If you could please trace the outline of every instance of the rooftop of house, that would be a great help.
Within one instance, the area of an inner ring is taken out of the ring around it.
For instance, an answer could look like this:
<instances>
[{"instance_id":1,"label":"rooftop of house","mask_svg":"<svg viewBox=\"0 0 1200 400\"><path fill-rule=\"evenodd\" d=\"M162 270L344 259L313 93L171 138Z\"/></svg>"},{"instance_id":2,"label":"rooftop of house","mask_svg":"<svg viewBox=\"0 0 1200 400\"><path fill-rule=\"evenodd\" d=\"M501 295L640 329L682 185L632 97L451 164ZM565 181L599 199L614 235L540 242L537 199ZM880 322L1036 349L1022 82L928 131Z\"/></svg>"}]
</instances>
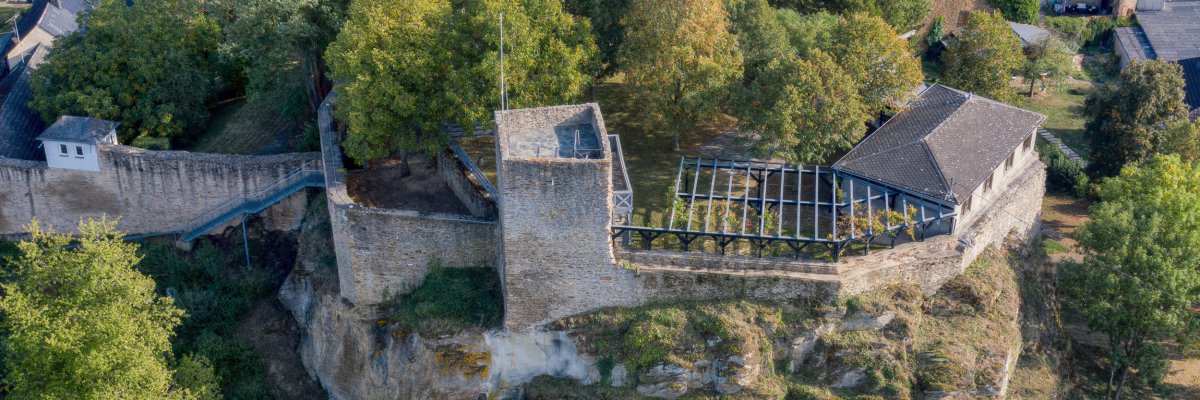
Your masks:
<instances>
[{"instance_id":1,"label":"rooftop of house","mask_svg":"<svg viewBox=\"0 0 1200 400\"><path fill-rule=\"evenodd\" d=\"M933 85L921 93L908 109L900 112L834 164L834 169L941 201L957 204L967 198L1046 118L1042 115L941 85Z\"/></svg>"},{"instance_id":2,"label":"rooftop of house","mask_svg":"<svg viewBox=\"0 0 1200 400\"><path fill-rule=\"evenodd\" d=\"M44 62L44 59L50 48L39 44L26 60L16 66L0 83L0 93L3 93L3 99L0 103L0 158L36 159L39 154L35 138L44 128L44 123L40 117L27 106L31 96L31 72Z\"/></svg>"},{"instance_id":3,"label":"rooftop of house","mask_svg":"<svg viewBox=\"0 0 1200 400\"><path fill-rule=\"evenodd\" d=\"M1153 50L1156 59L1175 61L1200 57L1200 1L1177 1L1167 3L1165 9L1161 11L1138 11L1136 14L1138 22Z\"/></svg>"},{"instance_id":4,"label":"rooftop of house","mask_svg":"<svg viewBox=\"0 0 1200 400\"><path fill-rule=\"evenodd\" d=\"M56 141L76 143L97 144L114 132L119 123L106 120L87 117L69 116L62 116L35 139L41 141Z\"/></svg>"},{"instance_id":5,"label":"rooftop of house","mask_svg":"<svg viewBox=\"0 0 1200 400\"><path fill-rule=\"evenodd\" d=\"M593 103L578 105L570 105L499 111L495 112L497 131L497 139L505 158L543 158L596 159L604 157L604 140L607 136L599 106Z\"/></svg>"},{"instance_id":6,"label":"rooftop of house","mask_svg":"<svg viewBox=\"0 0 1200 400\"><path fill-rule=\"evenodd\" d=\"M21 16L16 25L16 30L18 37L23 38L30 34L35 27L40 27L47 32L56 37L63 36L79 29L77 18L79 13L94 6L93 1L87 0L34 0L32 7Z\"/></svg>"}]
</instances>

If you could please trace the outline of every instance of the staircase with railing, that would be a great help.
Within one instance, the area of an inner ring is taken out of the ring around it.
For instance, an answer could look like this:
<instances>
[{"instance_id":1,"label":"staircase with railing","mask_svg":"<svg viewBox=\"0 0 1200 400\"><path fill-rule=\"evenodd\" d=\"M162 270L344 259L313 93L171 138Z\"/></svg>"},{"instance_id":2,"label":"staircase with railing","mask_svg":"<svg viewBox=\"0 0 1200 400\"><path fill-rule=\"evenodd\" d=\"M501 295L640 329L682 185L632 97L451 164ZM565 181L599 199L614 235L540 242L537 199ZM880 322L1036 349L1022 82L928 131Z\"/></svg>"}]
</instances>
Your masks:
<instances>
[{"instance_id":1,"label":"staircase with railing","mask_svg":"<svg viewBox=\"0 0 1200 400\"><path fill-rule=\"evenodd\" d=\"M234 197L204 212L191 220L178 231L181 235L180 239L185 242L191 241L239 216L255 214L307 187L325 187L325 178L321 169L311 168L300 168L290 172L275 182L254 194Z\"/></svg>"}]
</instances>

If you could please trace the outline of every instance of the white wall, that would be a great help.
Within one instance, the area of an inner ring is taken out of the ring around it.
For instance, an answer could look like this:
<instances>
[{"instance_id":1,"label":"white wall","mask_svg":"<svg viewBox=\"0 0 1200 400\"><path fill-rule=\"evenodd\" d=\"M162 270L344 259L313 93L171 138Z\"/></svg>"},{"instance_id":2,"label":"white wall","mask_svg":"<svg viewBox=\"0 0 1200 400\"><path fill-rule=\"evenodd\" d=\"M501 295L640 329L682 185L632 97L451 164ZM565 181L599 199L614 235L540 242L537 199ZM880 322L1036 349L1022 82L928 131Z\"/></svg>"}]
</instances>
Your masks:
<instances>
[{"instance_id":1,"label":"white wall","mask_svg":"<svg viewBox=\"0 0 1200 400\"><path fill-rule=\"evenodd\" d=\"M1011 179L1021 171L1025 165L1037 158L1036 147L1036 130L1028 134L1030 146L1026 148L1023 141L1014 151L1014 160L1011 168L1006 168L1006 163L1002 162L992 173L992 180L991 189L985 193L985 184L981 184L971 193L971 211L964 212L962 205L965 200L955 209L958 216L956 220L956 228L965 226L978 216L978 211L990 208L992 202L996 197L997 192L1004 189Z\"/></svg>"},{"instance_id":2,"label":"white wall","mask_svg":"<svg viewBox=\"0 0 1200 400\"><path fill-rule=\"evenodd\" d=\"M33 49L36 45L43 44L51 44L55 38L50 34L39 27L35 27L30 33L20 40L14 48L6 56L7 65L10 70L20 63L24 55Z\"/></svg>"},{"instance_id":3,"label":"white wall","mask_svg":"<svg viewBox=\"0 0 1200 400\"><path fill-rule=\"evenodd\" d=\"M71 169L89 171L99 171L99 164L95 146L90 144L50 141L44 141L43 144L48 166L52 168ZM66 146L67 151L64 155L62 151L62 146ZM82 155L78 154L82 151Z\"/></svg>"}]
</instances>

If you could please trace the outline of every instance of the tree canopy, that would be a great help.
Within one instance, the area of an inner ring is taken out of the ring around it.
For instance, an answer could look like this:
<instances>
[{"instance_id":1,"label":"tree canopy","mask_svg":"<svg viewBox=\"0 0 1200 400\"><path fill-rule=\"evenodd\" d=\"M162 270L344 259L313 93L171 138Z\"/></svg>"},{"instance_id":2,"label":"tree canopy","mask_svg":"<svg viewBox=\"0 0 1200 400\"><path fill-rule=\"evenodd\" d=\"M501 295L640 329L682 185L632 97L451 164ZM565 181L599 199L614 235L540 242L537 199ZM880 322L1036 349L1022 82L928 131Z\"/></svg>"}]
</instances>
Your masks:
<instances>
[{"instance_id":1,"label":"tree canopy","mask_svg":"<svg viewBox=\"0 0 1200 400\"><path fill-rule=\"evenodd\" d=\"M767 156L781 157L790 162L801 163L819 163L832 154L849 149L864 135L870 115L858 92L858 84L829 56L818 50L805 60L794 55L778 58L769 63L760 77L751 84L748 100L739 116L739 123L743 130L759 133L760 137L756 150Z\"/></svg>"},{"instance_id":2,"label":"tree canopy","mask_svg":"<svg viewBox=\"0 0 1200 400\"><path fill-rule=\"evenodd\" d=\"M349 125L344 145L347 155L361 162L386 157L398 151L435 153L443 148L446 140L439 130L442 123L455 122L466 127L491 123L492 111L500 108L499 15L503 11L505 35L505 69L510 109L561 104L579 97L596 71L598 58L588 22L565 13L560 1L540 0L513 2L498 0L471 0L452 3L446 0L408 0L401 7L392 0L362 0L351 3L348 19L327 52L332 78L339 82L337 108L338 117Z\"/></svg>"},{"instance_id":3,"label":"tree canopy","mask_svg":"<svg viewBox=\"0 0 1200 400\"><path fill-rule=\"evenodd\" d=\"M619 68L618 60L620 53L620 49L626 36L626 30L621 21L629 10L632 0L564 0L565 10L575 15L586 17L590 20L596 39L596 43L601 56L602 65L599 71L598 78L608 76L616 72Z\"/></svg>"},{"instance_id":4,"label":"tree canopy","mask_svg":"<svg viewBox=\"0 0 1200 400\"><path fill-rule=\"evenodd\" d=\"M1033 97L1036 83L1040 81L1043 92L1047 87L1058 86L1067 79L1072 72L1074 52L1070 50L1064 42L1052 35L1048 35L1042 41L1030 45L1026 50L1027 58L1021 69L1022 74L1029 85L1029 97Z\"/></svg>"},{"instance_id":5,"label":"tree canopy","mask_svg":"<svg viewBox=\"0 0 1200 400\"><path fill-rule=\"evenodd\" d=\"M742 75L742 55L739 49L737 39L730 31L728 14L720 0L635 0L624 22L629 32L622 52L621 63L627 79L654 121L660 121L673 132L673 149L678 150L680 133L692 130L699 122L719 112L721 103Z\"/></svg>"},{"instance_id":6,"label":"tree canopy","mask_svg":"<svg viewBox=\"0 0 1200 400\"><path fill-rule=\"evenodd\" d=\"M1009 86L1012 76L1025 60L1019 40L1013 32L1007 22L996 12L991 13L976 11L971 13L967 24L957 36L957 39L942 56L945 67L945 82L951 86L998 100L1005 101L1013 100L1016 96L1015 91Z\"/></svg>"},{"instance_id":7,"label":"tree canopy","mask_svg":"<svg viewBox=\"0 0 1200 400\"><path fill-rule=\"evenodd\" d=\"M778 7L792 9L807 14L823 11L846 15L851 15L857 13L864 13L884 19L897 30L904 31L915 28L926 16L930 12L931 0L773 0L771 4Z\"/></svg>"},{"instance_id":8,"label":"tree canopy","mask_svg":"<svg viewBox=\"0 0 1200 400\"><path fill-rule=\"evenodd\" d=\"M1092 118L1086 125L1092 148L1106 150L1094 153L1089 168L1098 176L1113 176L1127 163L1142 161L1159 152L1169 127L1187 118L1187 107L1184 101L1184 82L1181 67L1175 63L1164 61L1143 61L1135 60L1128 65L1114 84L1106 85L1087 99L1084 107Z\"/></svg>"},{"instance_id":9,"label":"tree canopy","mask_svg":"<svg viewBox=\"0 0 1200 400\"><path fill-rule=\"evenodd\" d=\"M43 230L35 220L29 227L32 239L18 245L21 254L13 260L0 300L0 311L8 336L3 342L5 370L4 382L10 399L39 398L109 399L115 398L148 399L189 398L192 391L173 388L173 375L168 363L172 353L170 340L183 315L170 298L156 296L154 281L133 269L139 258L136 245L125 242L113 231L115 224L103 220L80 223L78 238ZM63 249L74 240L79 243L72 249Z\"/></svg>"},{"instance_id":10,"label":"tree canopy","mask_svg":"<svg viewBox=\"0 0 1200 400\"><path fill-rule=\"evenodd\" d=\"M225 17L222 26L225 39L218 52L226 62L235 65L247 81L246 94L252 100L268 100L279 105L288 114L314 113L328 91L324 77L325 62L321 54L336 35L344 18L347 0L219 0L209 4L217 18Z\"/></svg>"},{"instance_id":11,"label":"tree canopy","mask_svg":"<svg viewBox=\"0 0 1200 400\"><path fill-rule=\"evenodd\" d=\"M915 58L910 44L898 36L894 29L880 18L860 13L845 17L835 25L832 33L833 41L826 50L835 60L859 85L861 98L870 113L875 114L907 100L924 79L919 60Z\"/></svg>"},{"instance_id":12,"label":"tree canopy","mask_svg":"<svg viewBox=\"0 0 1200 400\"><path fill-rule=\"evenodd\" d=\"M1142 166L1126 166L1118 177L1106 179L1100 188L1100 203L1093 207L1091 219L1077 231L1077 238L1085 254L1083 263L1064 270L1064 289L1069 305L1077 310L1087 321L1089 329L1106 334L1109 341L1109 365L1110 369L1109 393L1114 400L1120 398L1130 374L1134 374L1137 382L1155 385L1161 380L1166 367L1166 352L1161 343L1166 340L1181 340L1200 330L1200 316L1193 308L1200 297L1200 215L1200 169L1174 156L1155 156Z\"/></svg>"},{"instance_id":13,"label":"tree canopy","mask_svg":"<svg viewBox=\"0 0 1200 400\"><path fill-rule=\"evenodd\" d=\"M57 39L45 63L33 72L33 95L29 106L50 122L63 115L89 116L121 122L120 131L123 141L139 137L171 137L201 126L209 116L204 103L211 96L213 76L210 60L221 38L216 22L206 16L201 2L174 0L138 2L128 6L124 0L101 0L95 8L83 14L82 19L87 28Z\"/></svg>"}]
</instances>

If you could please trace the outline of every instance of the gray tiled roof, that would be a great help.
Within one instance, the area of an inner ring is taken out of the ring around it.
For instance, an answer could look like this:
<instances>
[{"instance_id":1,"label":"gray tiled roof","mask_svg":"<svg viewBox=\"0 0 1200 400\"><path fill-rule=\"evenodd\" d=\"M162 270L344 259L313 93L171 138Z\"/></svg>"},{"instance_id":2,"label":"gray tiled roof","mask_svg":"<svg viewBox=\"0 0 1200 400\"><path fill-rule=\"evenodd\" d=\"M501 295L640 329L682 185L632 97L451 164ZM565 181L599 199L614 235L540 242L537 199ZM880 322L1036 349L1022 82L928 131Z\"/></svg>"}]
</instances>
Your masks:
<instances>
[{"instance_id":1,"label":"gray tiled roof","mask_svg":"<svg viewBox=\"0 0 1200 400\"><path fill-rule=\"evenodd\" d=\"M1154 51L1147 38L1144 31L1139 27L1119 27L1114 29L1115 40L1121 44L1130 56L1131 59L1146 60L1150 60L1155 59Z\"/></svg>"},{"instance_id":2,"label":"gray tiled roof","mask_svg":"<svg viewBox=\"0 0 1200 400\"><path fill-rule=\"evenodd\" d=\"M1185 101L1189 106L1190 109L1200 109L1200 57L1179 61L1183 69L1185 81Z\"/></svg>"},{"instance_id":3,"label":"gray tiled roof","mask_svg":"<svg viewBox=\"0 0 1200 400\"><path fill-rule=\"evenodd\" d=\"M57 37L66 35L79 29L78 21L79 13L92 7L91 1L77 0L58 0L46 8L43 16L38 25L51 34Z\"/></svg>"},{"instance_id":4,"label":"gray tiled roof","mask_svg":"<svg viewBox=\"0 0 1200 400\"><path fill-rule=\"evenodd\" d=\"M910 104L910 108L898 114L861 142L850 152L834 164L835 170L873 180L931 198L956 203L966 198L1033 132L1045 117L1038 114L940 85L935 85L922 92L919 98Z\"/></svg>"},{"instance_id":5,"label":"gray tiled roof","mask_svg":"<svg viewBox=\"0 0 1200 400\"><path fill-rule=\"evenodd\" d=\"M1163 11L1138 11L1136 15L1141 28L1145 33L1159 59L1173 61L1200 57L1200 1L1188 1L1186 2L1169 2Z\"/></svg>"},{"instance_id":6,"label":"gray tiled roof","mask_svg":"<svg viewBox=\"0 0 1200 400\"><path fill-rule=\"evenodd\" d=\"M111 121L95 118L72 116L63 116L35 139L42 142L48 140L81 143L95 144L99 142L116 128L118 123Z\"/></svg>"},{"instance_id":7,"label":"gray tiled roof","mask_svg":"<svg viewBox=\"0 0 1200 400\"><path fill-rule=\"evenodd\" d=\"M37 46L27 61L20 64L0 82L0 89L7 89L0 106L0 158L37 159L39 155L35 138L44 128L44 124L40 117L27 106L31 96L31 84L30 73L42 63L49 48L44 46Z\"/></svg>"}]
</instances>

